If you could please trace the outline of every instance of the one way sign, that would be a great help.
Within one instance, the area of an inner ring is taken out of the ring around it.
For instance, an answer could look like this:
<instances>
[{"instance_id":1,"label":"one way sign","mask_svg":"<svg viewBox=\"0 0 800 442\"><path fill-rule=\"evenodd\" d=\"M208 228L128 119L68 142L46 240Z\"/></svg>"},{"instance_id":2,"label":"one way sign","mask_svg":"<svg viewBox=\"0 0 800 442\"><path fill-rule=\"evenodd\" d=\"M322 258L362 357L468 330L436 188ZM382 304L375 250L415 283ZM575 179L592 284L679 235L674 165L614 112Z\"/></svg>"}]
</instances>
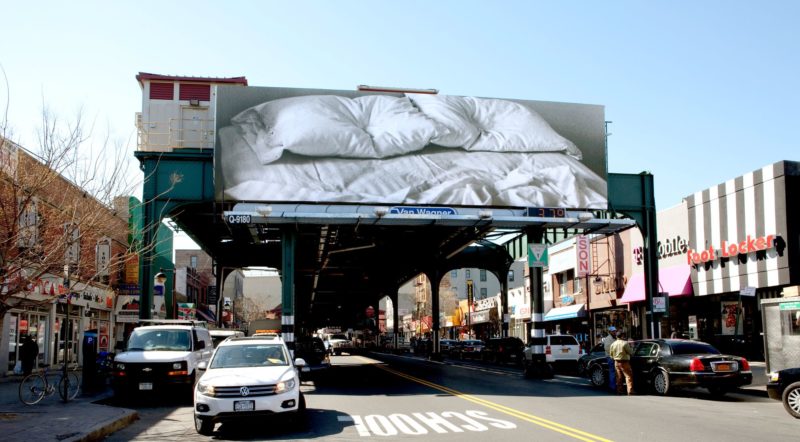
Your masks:
<instances>
[{"instance_id":1,"label":"one way sign","mask_svg":"<svg viewBox=\"0 0 800 442\"><path fill-rule=\"evenodd\" d=\"M529 267L544 267L548 265L548 259L547 246L544 244L528 244L528 261Z\"/></svg>"}]
</instances>

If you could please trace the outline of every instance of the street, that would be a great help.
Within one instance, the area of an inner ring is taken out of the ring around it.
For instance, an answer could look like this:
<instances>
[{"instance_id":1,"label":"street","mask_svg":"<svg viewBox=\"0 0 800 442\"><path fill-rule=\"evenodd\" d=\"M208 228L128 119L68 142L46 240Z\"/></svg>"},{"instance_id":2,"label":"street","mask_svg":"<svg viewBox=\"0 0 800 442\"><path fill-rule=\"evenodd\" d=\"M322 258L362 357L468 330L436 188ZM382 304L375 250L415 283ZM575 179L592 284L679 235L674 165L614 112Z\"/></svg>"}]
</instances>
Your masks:
<instances>
[{"instance_id":1,"label":"street","mask_svg":"<svg viewBox=\"0 0 800 442\"><path fill-rule=\"evenodd\" d=\"M302 383L308 409L307 426L303 429L287 428L284 419L249 421L218 426L213 438L233 440L292 440L297 439L352 440L371 438L394 440L414 438L450 441L463 439L517 441L529 440L546 441L572 440L599 441L753 440L796 441L800 423L786 414L780 403L761 396L736 392L715 400L704 390L686 390L665 398L653 395L619 396L591 387L585 379L563 374L547 381L523 379L519 367L448 361L437 363L414 357L379 354L367 356L341 356L331 358L334 366L316 380ZM123 405L139 412L141 419L130 426L107 437L109 441L166 441L207 440L194 432L191 403L162 398L155 400L143 398Z\"/></svg>"}]
</instances>

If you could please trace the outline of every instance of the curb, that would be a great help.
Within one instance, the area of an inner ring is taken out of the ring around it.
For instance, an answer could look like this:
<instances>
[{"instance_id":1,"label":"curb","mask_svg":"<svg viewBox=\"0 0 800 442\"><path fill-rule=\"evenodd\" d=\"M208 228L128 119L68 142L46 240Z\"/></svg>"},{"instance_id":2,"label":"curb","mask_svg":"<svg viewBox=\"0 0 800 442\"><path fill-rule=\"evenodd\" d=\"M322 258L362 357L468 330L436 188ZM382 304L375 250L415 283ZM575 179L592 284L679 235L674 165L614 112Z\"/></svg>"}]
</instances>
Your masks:
<instances>
[{"instance_id":1,"label":"curb","mask_svg":"<svg viewBox=\"0 0 800 442\"><path fill-rule=\"evenodd\" d=\"M88 434L82 435L73 439L68 439L69 442L92 442L101 440L106 436L130 425L139 418L138 411L127 409L120 409L124 410L124 414L121 416L101 424L99 428L92 429Z\"/></svg>"}]
</instances>

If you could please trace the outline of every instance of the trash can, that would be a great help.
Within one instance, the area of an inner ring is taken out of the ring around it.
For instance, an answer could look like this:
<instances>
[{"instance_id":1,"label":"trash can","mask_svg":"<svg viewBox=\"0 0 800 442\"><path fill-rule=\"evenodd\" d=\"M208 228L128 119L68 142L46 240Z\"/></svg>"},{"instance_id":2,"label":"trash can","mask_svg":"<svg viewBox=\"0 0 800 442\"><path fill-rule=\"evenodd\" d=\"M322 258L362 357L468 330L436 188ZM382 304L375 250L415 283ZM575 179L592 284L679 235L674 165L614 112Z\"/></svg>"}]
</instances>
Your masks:
<instances>
[{"instance_id":1,"label":"trash can","mask_svg":"<svg viewBox=\"0 0 800 442\"><path fill-rule=\"evenodd\" d=\"M92 392L98 389L99 380L97 363L98 337L96 330L89 330L84 333L82 345L82 380L81 384L84 392Z\"/></svg>"}]
</instances>

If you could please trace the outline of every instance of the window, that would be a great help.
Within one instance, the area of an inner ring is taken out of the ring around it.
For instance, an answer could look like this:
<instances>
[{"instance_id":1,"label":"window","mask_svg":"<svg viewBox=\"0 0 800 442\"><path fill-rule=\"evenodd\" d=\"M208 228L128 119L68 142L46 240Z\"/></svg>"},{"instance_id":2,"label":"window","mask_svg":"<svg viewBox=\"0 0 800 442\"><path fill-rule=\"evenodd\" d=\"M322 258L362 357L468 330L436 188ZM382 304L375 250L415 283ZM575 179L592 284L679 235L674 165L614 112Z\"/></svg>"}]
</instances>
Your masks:
<instances>
[{"instance_id":1,"label":"window","mask_svg":"<svg viewBox=\"0 0 800 442\"><path fill-rule=\"evenodd\" d=\"M450 273L451 279L452 277L454 279L458 277L458 270L452 270Z\"/></svg>"},{"instance_id":2,"label":"window","mask_svg":"<svg viewBox=\"0 0 800 442\"><path fill-rule=\"evenodd\" d=\"M192 255L191 257L190 255L190 267L196 269L197 267L197 262L198 258L196 255Z\"/></svg>"},{"instance_id":3,"label":"window","mask_svg":"<svg viewBox=\"0 0 800 442\"><path fill-rule=\"evenodd\" d=\"M470 278L471 277L470 272L471 274L470 269L466 269L465 272L465 276L466 278Z\"/></svg>"},{"instance_id":4,"label":"window","mask_svg":"<svg viewBox=\"0 0 800 442\"><path fill-rule=\"evenodd\" d=\"M559 287L559 294L560 296L564 296L568 294L567 287L567 276L566 272L561 272L556 275L557 280Z\"/></svg>"},{"instance_id":5,"label":"window","mask_svg":"<svg viewBox=\"0 0 800 442\"><path fill-rule=\"evenodd\" d=\"M515 274L514 270L509 270L508 275L508 281L511 282L515 281Z\"/></svg>"},{"instance_id":6,"label":"window","mask_svg":"<svg viewBox=\"0 0 800 442\"><path fill-rule=\"evenodd\" d=\"M172 100L173 96L174 84L172 83L150 83L150 100Z\"/></svg>"},{"instance_id":7,"label":"window","mask_svg":"<svg viewBox=\"0 0 800 442\"><path fill-rule=\"evenodd\" d=\"M452 287L452 289L451 289L455 296L457 297L459 292L458 291L458 287L454 287L456 286Z\"/></svg>"},{"instance_id":8,"label":"window","mask_svg":"<svg viewBox=\"0 0 800 442\"><path fill-rule=\"evenodd\" d=\"M487 288L483 287L481 289L480 287L480 292L481 298L485 299L487 296Z\"/></svg>"},{"instance_id":9,"label":"window","mask_svg":"<svg viewBox=\"0 0 800 442\"><path fill-rule=\"evenodd\" d=\"M581 279L580 277L576 277L573 281L574 292L577 293L581 291Z\"/></svg>"},{"instance_id":10,"label":"window","mask_svg":"<svg viewBox=\"0 0 800 442\"><path fill-rule=\"evenodd\" d=\"M479 275L480 281L487 281L487 273L485 269L480 269L479 272L480 272Z\"/></svg>"},{"instance_id":11,"label":"window","mask_svg":"<svg viewBox=\"0 0 800 442\"><path fill-rule=\"evenodd\" d=\"M185 84L181 83L179 91L179 99L183 101L195 100L204 101L210 101L210 84Z\"/></svg>"}]
</instances>

